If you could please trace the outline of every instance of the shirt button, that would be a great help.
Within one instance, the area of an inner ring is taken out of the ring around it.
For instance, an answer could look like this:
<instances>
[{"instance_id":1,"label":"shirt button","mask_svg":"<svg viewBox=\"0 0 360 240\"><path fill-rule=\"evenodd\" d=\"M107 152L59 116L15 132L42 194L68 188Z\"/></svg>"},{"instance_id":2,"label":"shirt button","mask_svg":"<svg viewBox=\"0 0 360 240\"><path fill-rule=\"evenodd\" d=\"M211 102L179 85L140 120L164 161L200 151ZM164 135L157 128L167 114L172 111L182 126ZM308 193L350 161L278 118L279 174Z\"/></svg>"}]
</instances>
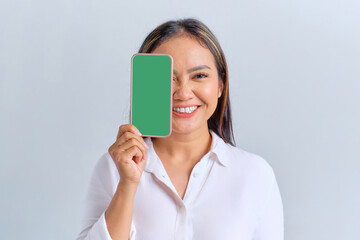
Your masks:
<instances>
[{"instance_id":1,"label":"shirt button","mask_svg":"<svg viewBox=\"0 0 360 240\"><path fill-rule=\"evenodd\" d=\"M198 176L198 173L194 172L196 173L193 173L193 176L196 177Z\"/></svg>"},{"instance_id":2,"label":"shirt button","mask_svg":"<svg viewBox=\"0 0 360 240\"><path fill-rule=\"evenodd\" d=\"M164 174L161 176L164 178L166 178L166 175Z\"/></svg>"}]
</instances>

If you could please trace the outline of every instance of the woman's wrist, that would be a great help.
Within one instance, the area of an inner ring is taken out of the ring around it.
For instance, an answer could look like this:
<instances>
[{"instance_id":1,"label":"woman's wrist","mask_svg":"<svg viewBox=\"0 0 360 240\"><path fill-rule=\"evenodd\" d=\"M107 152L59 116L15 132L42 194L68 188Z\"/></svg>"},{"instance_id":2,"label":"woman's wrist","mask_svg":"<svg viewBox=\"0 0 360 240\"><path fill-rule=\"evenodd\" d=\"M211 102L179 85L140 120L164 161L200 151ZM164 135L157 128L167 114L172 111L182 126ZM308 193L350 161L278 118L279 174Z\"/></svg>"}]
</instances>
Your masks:
<instances>
[{"instance_id":1,"label":"woman's wrist","mask_svg":"<svg viewBox=\"0 0 360 240\"><path fill-rule=\"evenodd\" d=\"M137 191L138 183L128 182L123 181L119 181L117 188L117 191L121 193L122 194L130 194L135 195L136 191Z\"/></svg>"}]
</instances>

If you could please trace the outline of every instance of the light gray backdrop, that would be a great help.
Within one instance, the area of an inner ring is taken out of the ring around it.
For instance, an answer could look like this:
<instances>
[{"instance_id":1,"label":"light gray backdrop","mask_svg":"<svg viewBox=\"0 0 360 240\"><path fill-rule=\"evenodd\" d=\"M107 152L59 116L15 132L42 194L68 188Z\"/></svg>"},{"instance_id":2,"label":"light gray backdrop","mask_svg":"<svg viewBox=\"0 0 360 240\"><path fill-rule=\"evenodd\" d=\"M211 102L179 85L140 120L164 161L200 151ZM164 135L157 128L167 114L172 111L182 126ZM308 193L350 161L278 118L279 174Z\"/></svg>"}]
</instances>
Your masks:
<instances>
[{"instance_id":1,"label":"light gray backdrop","mask_svg":"<svg viewBox=\"0 0 360 240\"><path fill-rule=\"evenodd\" d=\"M360 148L360 5L358 0L312 0L292 1L286 0L234 1L157 1L43 0L0 0L0 191L0 239L54 240L75 239L78 231L85 192L94 164L115 140L119 125L127 123L129 108L130 72L130 60L150 31L167 20L193 16L202 21L214 32L221 44L228 62L231 100L237 146L261 156L267 160L274 169L283 199L285 219L285 238L293 240L340 240L360 239L360 179L359 174Z\"/></svg>"}]
</instances>

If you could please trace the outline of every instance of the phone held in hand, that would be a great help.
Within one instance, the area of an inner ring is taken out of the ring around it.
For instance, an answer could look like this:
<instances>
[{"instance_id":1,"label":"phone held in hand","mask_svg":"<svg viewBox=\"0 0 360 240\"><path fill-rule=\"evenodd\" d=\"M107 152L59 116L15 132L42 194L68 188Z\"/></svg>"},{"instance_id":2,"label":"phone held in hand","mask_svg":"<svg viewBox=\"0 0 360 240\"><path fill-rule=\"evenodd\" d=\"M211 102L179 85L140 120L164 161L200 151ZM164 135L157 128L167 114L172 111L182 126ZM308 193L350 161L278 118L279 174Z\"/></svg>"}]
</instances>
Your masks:
<instances>
[{"instance_id":1,"label":"phone held in hand","mask_svg":"<svg viewBox=\"0 0 360 240\"><path fill-rule=\"evenodd\" d=\"M142 136L159 137L166 137L170 135L172 130L172 90L173 68L173 59L171 55L165 54L137 53L132 56L131 63L131 105L130 122L141 132Z\"/></svg>"}]
</instances>

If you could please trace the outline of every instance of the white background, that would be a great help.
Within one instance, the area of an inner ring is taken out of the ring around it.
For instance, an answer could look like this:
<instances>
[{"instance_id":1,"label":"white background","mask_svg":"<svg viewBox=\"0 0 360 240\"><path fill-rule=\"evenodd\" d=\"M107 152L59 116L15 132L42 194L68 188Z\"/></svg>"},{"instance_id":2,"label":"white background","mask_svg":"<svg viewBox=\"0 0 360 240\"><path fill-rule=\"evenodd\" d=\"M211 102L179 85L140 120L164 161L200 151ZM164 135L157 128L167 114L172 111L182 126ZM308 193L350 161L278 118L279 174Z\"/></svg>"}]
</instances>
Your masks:
<instances>
[{"instance_id":1,"label":"white background","mask_svg":"<svg viewBox=\"0 0 360 240\"><path fill-rule=\"evenodd\" d=\"M192 16L204 22L214 33L223 48L229 67L230 92L236 141L238 147L257 154L266 159L274 169L283 199L285 219L285 239L298 240L340 240L360 239L360 173L360 127L360 3L354 0L313 0L291 1L287 0L225 1L131 1L67 0L56 1L42 0L0 0L0 217L0 239L50 239L54 240L75 239L79 230L83 199L94 164L115 140L119 125L128 123L130 92L130 60L149 32L164 21Z\"/></svg>"}]
</instances>

